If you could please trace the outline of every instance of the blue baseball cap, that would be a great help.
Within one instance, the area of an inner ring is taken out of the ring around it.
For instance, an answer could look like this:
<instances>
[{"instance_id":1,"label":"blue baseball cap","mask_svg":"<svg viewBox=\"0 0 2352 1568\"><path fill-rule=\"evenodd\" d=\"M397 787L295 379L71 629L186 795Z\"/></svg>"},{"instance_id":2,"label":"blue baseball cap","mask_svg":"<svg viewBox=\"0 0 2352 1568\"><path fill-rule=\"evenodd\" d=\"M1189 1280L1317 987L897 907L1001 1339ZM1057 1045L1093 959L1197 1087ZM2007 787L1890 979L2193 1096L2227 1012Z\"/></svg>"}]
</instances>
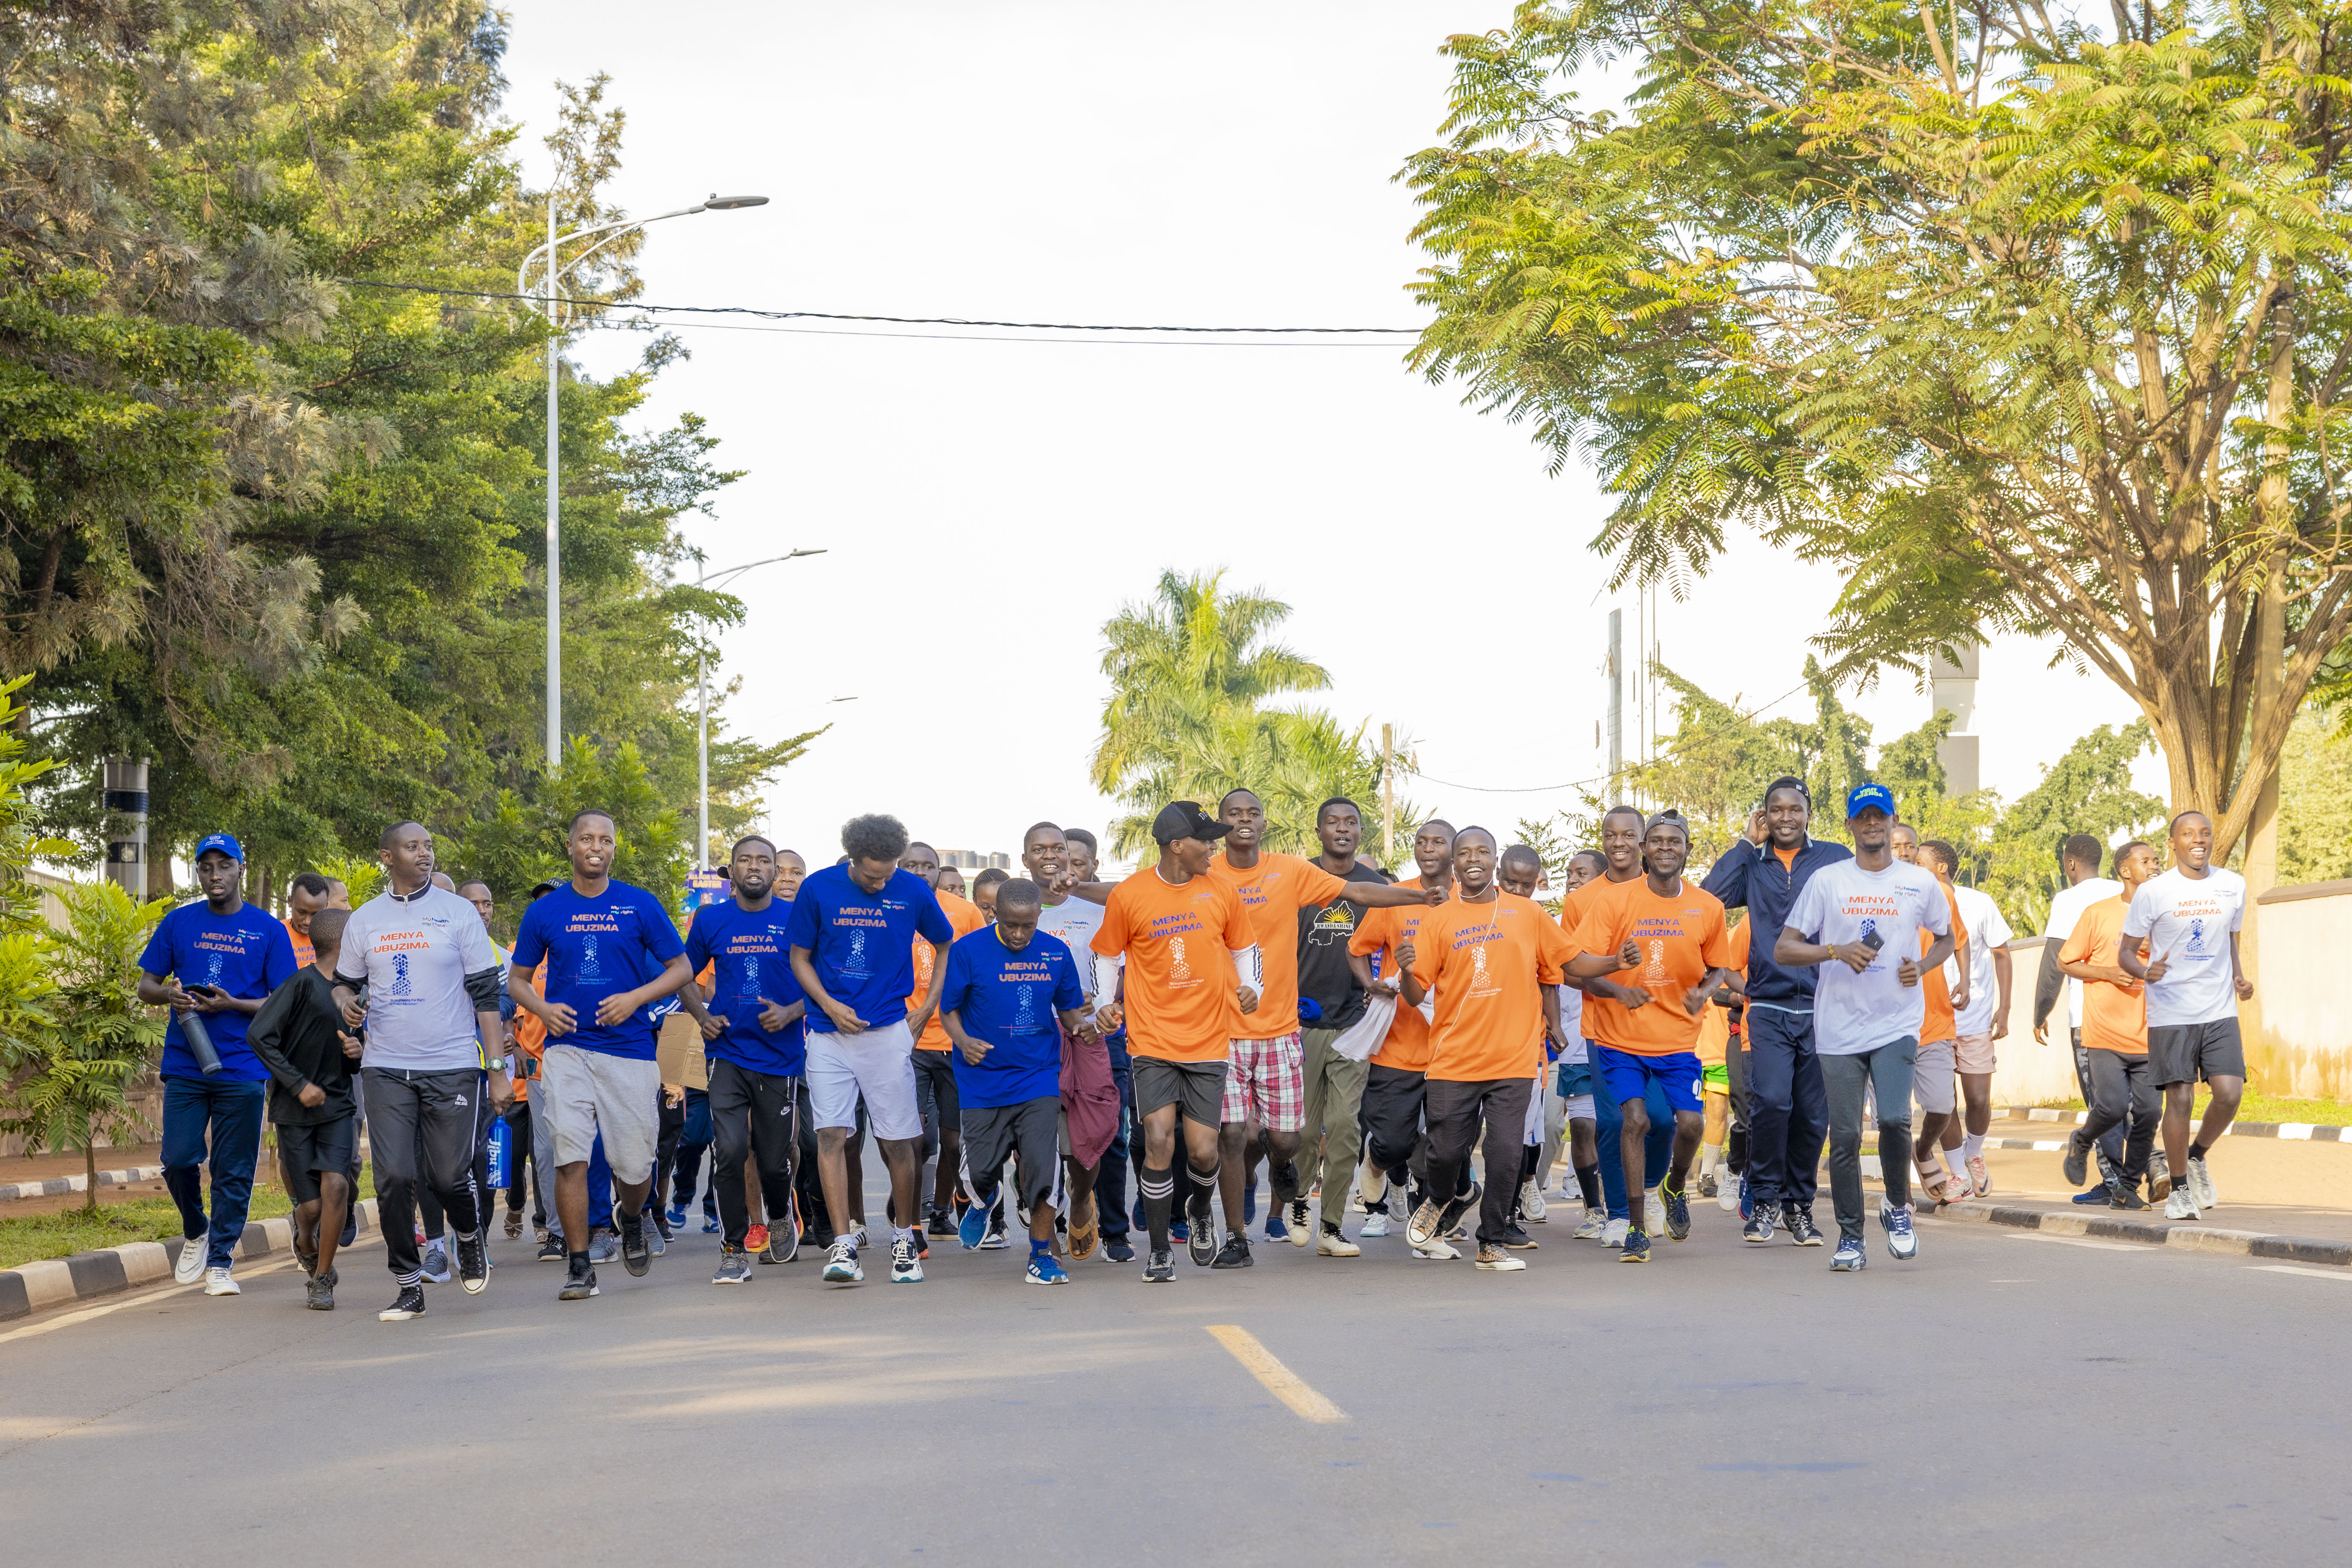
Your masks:
<instances>
[{"instance_id":1,"label":"blue baseball cap","mask_svg":"<svg viewBox=\"0 0 2352 1568\"><path fill-rule=\"evenodd\" d=\"M1846 816L1850 821L1866 808L1874 806L1891 818L1896 816L1895 803L1891 792L1882 784L1867 783L1850 789L1846 800Z\"/></svg>"},{"instance_id":2,"label":"blue baseball cap","mask_svg":"<svg viewBox=\"0 0 2352 1568\"><path fill-rule=\"evenodd\" d=\"M217 851L241 865L245 862L245 857L238 842L233 836L224 833L215 833L205 837L197 844L192 859L201 858L207 852Z\"/></svg>"}]
</instances>

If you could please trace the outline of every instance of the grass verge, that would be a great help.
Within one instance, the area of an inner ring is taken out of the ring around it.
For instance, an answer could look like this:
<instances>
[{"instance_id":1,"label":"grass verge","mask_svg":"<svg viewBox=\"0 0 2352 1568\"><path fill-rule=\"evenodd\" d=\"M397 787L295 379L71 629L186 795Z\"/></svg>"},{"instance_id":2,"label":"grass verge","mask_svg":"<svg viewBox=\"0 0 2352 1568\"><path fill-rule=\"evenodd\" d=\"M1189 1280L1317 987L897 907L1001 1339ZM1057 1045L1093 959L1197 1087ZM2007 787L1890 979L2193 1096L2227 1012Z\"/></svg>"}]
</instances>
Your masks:
<instances>
[{"instance_id":1,"label":"grass verge","mask_svg":"<svg viewBox=\"0 0 2352 1568\"><path fill-rule=\"evenodd\" d=\"M2352 1102L2277 1097L2250 1093L2244 1096L2236 1121L2255 1123L2298 1123L2341 1126L2352 1125ZM2085 1110L2084 1102L2078 1099L2040 1101L2042 1107L2074 1111ZM2195 1101L2193 1115L2201 1118L2210 1097L2200 1088Z\"/></svg>"},{"instance_id":2,"label":"grass verge","mask_svg":"<svg viewBox=\"0 0 2352 1568\"><path fill-rule=\"evenodd\" d=\"M162 1241L184 1234L178 1208L167 1196L103 1205L95 1211L79 1208L46 1215L0 1219L0 1268L12 1268L33 1260L67 1258L76 1253L142 1241ZM275 1181L265 1182L257 1174L248 1209L248 1218L255 1221L285 1215L292 1206L285 1188ZM358 1194L362 1198L373 1194L371 1171L363 1164Z\"/></svg>"}]
</instances>

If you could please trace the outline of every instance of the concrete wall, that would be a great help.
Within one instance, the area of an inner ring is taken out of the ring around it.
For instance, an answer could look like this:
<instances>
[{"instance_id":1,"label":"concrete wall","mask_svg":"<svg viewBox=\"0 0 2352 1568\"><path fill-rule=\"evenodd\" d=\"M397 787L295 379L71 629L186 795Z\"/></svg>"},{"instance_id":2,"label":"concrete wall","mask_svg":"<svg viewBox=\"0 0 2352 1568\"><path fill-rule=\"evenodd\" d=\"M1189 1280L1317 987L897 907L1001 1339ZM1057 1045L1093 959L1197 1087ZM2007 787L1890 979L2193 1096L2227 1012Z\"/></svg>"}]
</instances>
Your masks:
<instances>
[{"instance_id":1,"label":"concrete wall","mask_svg":"<svg viewBox=\"0 0 2352 1568\"><path fill-rule=\"evenodd\" d=\"M2074 1066L2066 1005L2063 996L2051 1013L2048 1045L2037 1045L2033 1038L2032 1019L2035 987L2042 959L2044 939L2032 936L2010 942L2012 979L2008 1036L1995 1042L1996 1068L1993 1082L1993 1105L2034 1105L2048 1101L2081 1098Z\"/></svg>"},{"instance_id":2,"label":"concrete wall","mask_svg":"<svg viewBox=\"0 0 2352 1568\"><path fill-rule=\"evenodd\" d=\"M2336 1099L2352 1098L2352 879L2276 888L2260 896L2251 918L2259 921L2260 964L2255 1002L2243 1009L2250 1089L2274 1095Z\"/></svg>"}]
</instances>

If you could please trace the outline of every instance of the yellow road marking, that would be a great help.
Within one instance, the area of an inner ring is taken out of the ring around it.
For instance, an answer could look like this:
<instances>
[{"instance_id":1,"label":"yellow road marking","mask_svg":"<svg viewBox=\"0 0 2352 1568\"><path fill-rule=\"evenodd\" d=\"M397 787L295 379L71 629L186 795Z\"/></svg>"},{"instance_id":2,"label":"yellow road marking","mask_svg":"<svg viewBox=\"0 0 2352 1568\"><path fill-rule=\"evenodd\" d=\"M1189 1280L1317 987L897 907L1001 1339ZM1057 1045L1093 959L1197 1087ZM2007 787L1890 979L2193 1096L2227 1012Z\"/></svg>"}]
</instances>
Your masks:
<instances>
[{"instance_id":1,"label":"yellow road marking","mask_svg":"<svg viewBox=\"0 0 2352 1568\"><path fill-rule=\"evenodd\" d=\"M1246 1330L1234 1325L1208 1325L1205 1329L1266 1388L1304 1420L1322 1425L1347 1420L1345 1413L1288 1369Z\"/></svg>"}]
</instances>

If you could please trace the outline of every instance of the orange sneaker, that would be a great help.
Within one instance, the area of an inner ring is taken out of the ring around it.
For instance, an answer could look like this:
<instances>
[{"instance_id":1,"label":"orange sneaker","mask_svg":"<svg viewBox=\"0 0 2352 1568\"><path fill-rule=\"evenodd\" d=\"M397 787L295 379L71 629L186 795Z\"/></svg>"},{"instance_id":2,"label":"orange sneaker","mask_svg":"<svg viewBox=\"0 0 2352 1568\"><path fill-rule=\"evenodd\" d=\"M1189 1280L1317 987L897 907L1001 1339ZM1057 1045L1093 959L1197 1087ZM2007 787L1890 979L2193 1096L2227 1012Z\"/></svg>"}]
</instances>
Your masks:
<instances>
[{"instance_id":1,"label":"orange sneaker","mask_svg":"<svg viewBox=\"0 0 2352 1568\"><path fill-rule=\"evenodd\" d=\"M744 1246L747 1253L756 1254L764 1252L769 1245L768 1226L755 1223L749 1227Z\"/></svg>"}]
</instances>

